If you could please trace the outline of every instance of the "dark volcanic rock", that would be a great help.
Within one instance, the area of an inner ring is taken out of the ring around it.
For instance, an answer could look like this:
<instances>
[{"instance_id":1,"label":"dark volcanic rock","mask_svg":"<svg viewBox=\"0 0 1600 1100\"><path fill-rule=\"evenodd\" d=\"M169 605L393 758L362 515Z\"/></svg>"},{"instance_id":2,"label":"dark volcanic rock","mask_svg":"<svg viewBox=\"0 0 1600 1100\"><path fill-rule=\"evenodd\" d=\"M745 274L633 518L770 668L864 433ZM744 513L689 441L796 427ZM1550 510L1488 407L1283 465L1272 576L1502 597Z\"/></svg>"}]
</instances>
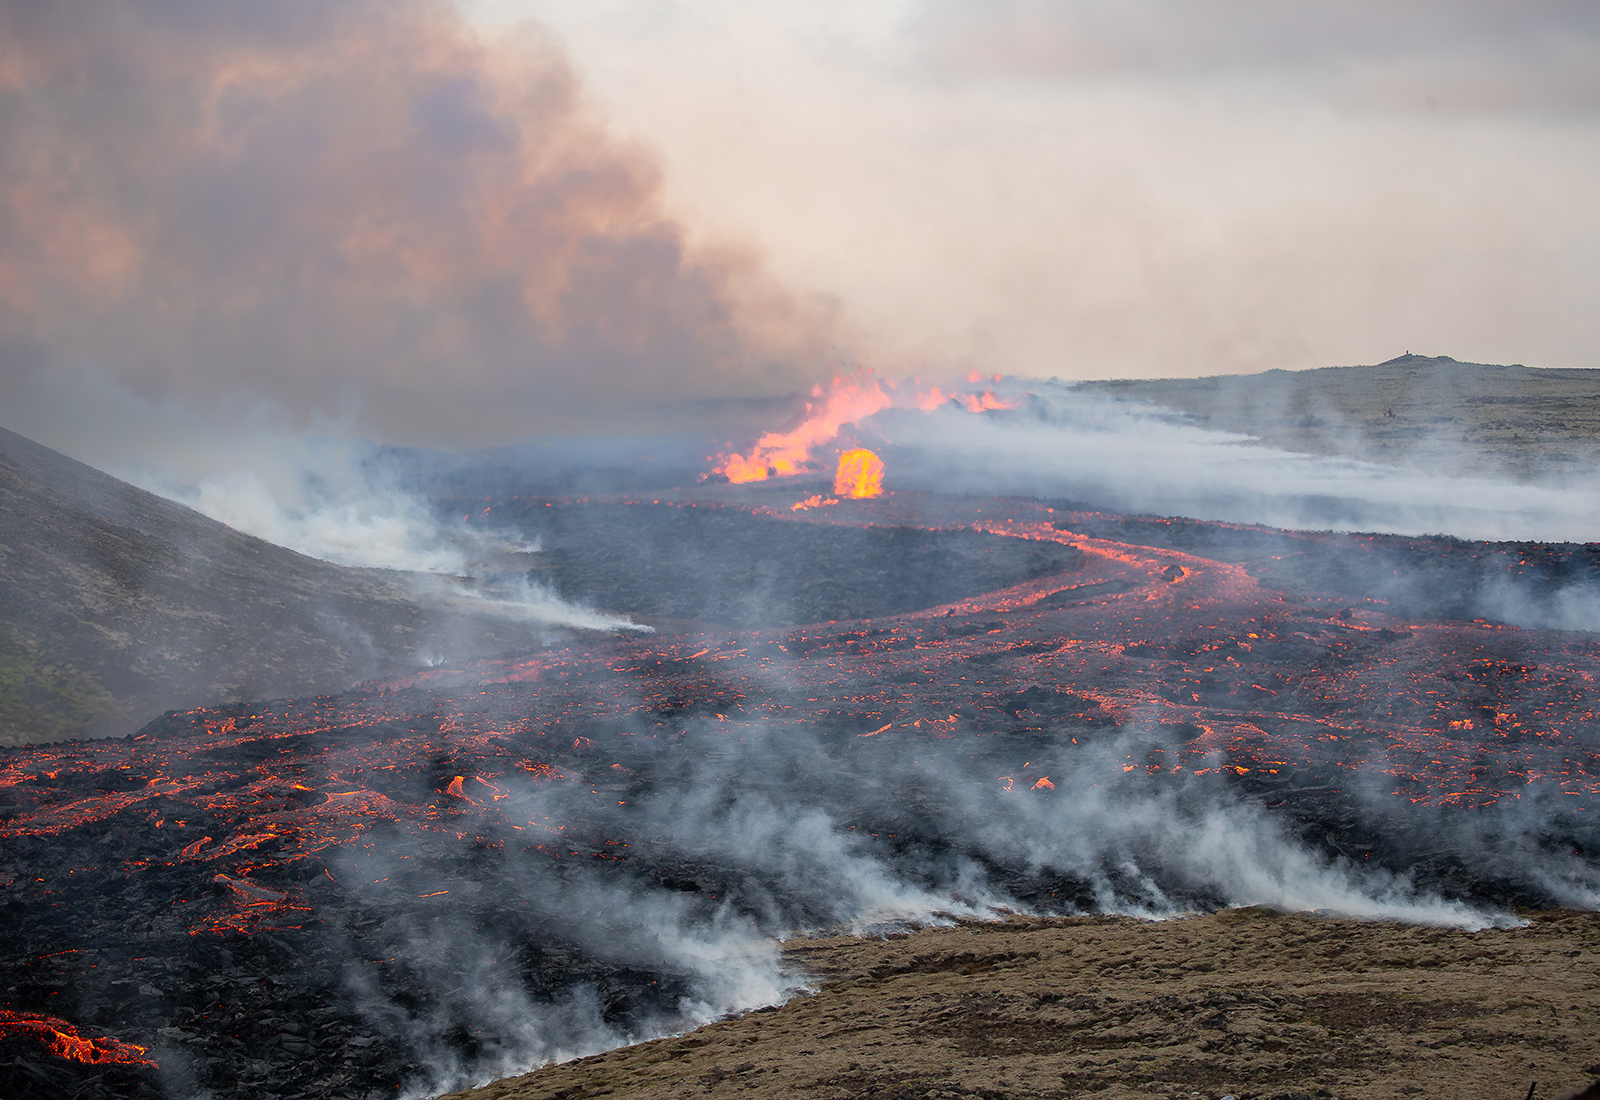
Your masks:
<instances>
[{"instance_id":1,"label":"dark volcanic rock","mask_svg":"<svg viewBox=\"0 0 1600 1100\"><path fill-rule=\"evenodd\" d=\"M515 505L502 501L495 512L516 522L545 547L533 557L533 579L551 582L565 596L616 611L663 618L698 620L748 627L870 618L926 608L1082 566L1082 552L1060 543L1019 540L967 529L941 530L900 526L846 526L792 522L729 507L658 504L557 504L529 501Z\"/></svg>"},{"instance_id":2,"label":"dark volcanic rock","mask_svg":"<svg viewBox=\"0 0 1600 1100\"><path fill-rule=\"evenodd\" d=\"M47 1013L149 1048L169 1098L386 1097L589 1051L784 996L766 935L983 912L996 903L1041 910L1210 908L1245 900L1407 914L1414 895L1462 906L1546 905L1593 897L1600 762L1592 734L1600 656L1587 636L1402 619L1264 590L1237 568L1166 550L1059 541L1043 519L1012 540L961 531L778 523L747 511L607 505L561 517L531 506L570 595L587 576L605 606L685 594L678 613L823 616L844 607L921 606L898 615L755 630L721 625L694 633L572 638L530 653L443 667L337 694L168 712L131 739L0 750L0 999L15 1012ZM14 1066L77 1087L25 1049ZM740 602L767 575L784 599ZM998 587L933 612L925 602Z\"/></svg>"}]
</instances>

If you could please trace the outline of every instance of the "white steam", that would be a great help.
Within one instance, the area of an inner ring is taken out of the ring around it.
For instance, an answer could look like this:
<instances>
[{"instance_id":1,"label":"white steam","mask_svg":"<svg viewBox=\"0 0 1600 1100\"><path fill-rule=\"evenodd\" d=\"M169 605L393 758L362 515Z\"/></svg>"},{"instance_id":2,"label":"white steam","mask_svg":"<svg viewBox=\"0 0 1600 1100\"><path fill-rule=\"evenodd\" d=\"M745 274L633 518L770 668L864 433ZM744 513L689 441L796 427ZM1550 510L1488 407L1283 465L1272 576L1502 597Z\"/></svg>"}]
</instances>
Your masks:
<instances>
[{"instance_id":1,"label":"white steam","mask_svg":"<svg viewBox=\"0 0 1600 1100\"><path fill-rule=\"evenodd\" d=\"M500 579L487 589L448 589L447 601L460 609L495 615L517 622L558 625L581 629L604 631L620 630L647 633L653 632L653 627L565 600L549 587L531 581L525 576L515 576L508 579Z\"/></svg>"},{"instance_id":2,"label":"white steam","mask_svg":"<svg viewBox=\"0 0 1600 1100\"><path fill-rule=\"evenodd\" d=\"M429 994L424 1008L403 1007L384 995L370 971L353 962L345 974L346 989L371 1024L403 1043L427 1070L407 1083L403 1096L417 1098L484 1084L552 1062L569 1060L650 1038L685 1031L723 1017L782 1002L803 986L803 980L784 972L776 942L757 933L728 906L710 913L693 911L693 902L680 893L599 879L583 871L563 875L534 862L510 865L499 887L507 900L535 908L546 927L555 930L587 959L676 976L687 991L673 1001L622 1020L611 1019L596 984L580 981L543 998L531 994L521 978L516 945L456 911L447 911L429 923L414 916L396 916L387 932L413 967L416 986ZM400 876L410 855L387 861L347 860L350 878ZM464 1028L482 1041L476 1054L467 1060L443 1038ZM467 895L477 891L460 880L442 878Z\"/></svg>"},{"instance_id":3,"label":"white steam","mask_svg":"<svg viewBox=\"0 0 1600 1100\"><path fill-rule=\"evenodd\" d=\"M1126 761L1178 745L1135 721L1121 733L1018 743L979 733L956 744L891 734L868 741L803 725L741 727L693 718L676 736L652 738L647 728L618 732L612 719L588 727L599 755L554 783L496 774L494 813L473 822L497 853L492 876L474 875L474 856L440 833L441 850L405 847L378 858L353 850L338 873L378 911L390 912L387 895L452 898L429 917L393 917L385 929L428 996L402 1003L355 963L347 985L372 1024L406 1046L428 1070L409 1085L414 1097L472 1085L782 1001L804 987L805 976L784 972L777 940L815 930L873 930L1019 912L1089 910L1163 920L1214 907L1253 905L1472 930L1518 924L1504 908L1447 897L1416 885L1417 867L1360 863L1307 844L1294 833L1296 823L1222 781L1219 756L1208 775L1152 775ZM1463 822L1359 786L1370 767L1351 772L1348 810L1414 849L1412 859L1460 859L1470 876L1590 908L1600 899L1600 876L1589 862L1536 841L1563 808L1534 790ZM672 997L619 1012L585 967L659 976ZM554 936L565 954L539 965L569 984L535 996L517 964L518 944L543 944ZM590 861L582 851L622 841L625 861ZM481 1044L470 1058L447 1038L468 1025ZM642 779L624 795L613 772L611 761ZM1008 781L1023 770L1052 780L1050 789Z\"/></svg>"},{"instance_id":4,"label":"white steam","mask_svg":"<svg viewBox=\"0 0 1600 1100\"><path fill-rule=\"evenodd\" d=\"M295 495L285 500L260 473L243 470L203 478L193 487L156 483L156 490L236 529L310 556L344 565L426 572L460 573L466 568L466 547L460 540L447 538L424 501L406 495L375 472L367 476L350 453L351 445L341 441L310 441L303 444L309 461L294 485Z\"/></svg>"},{"instance_id":5,"label":"white steam","mask_svg":"<svg viewBox=\"0 0 1600 1100\"><path fill-rule=\"evenodd\" d=\"M466 589L444 579L485 572L484 562L527 548L520 532L460 522L436 509L418 489L406 484L391 456L366 439L291 433L265 415L240 427L230 447L202 433L192 440L183 464L148 464L116 470L122 478L190 507L237 530L315 558L347 566L441 575L438 584L419 576L410 578L418 593L431 601L526 623L596 630L650 630L629 620L566 601L555 592L515 572Z\"/></svg>"},{"instance_id":6,"label":"white steam","mask_svg":"<svg viewBox=\"0 0 1600 1100\"><path fill-rule=\"evenodd\" d=\"M878 414L862 426L882 435L902 458L890 463L885 482L891 487L1072 498L1105 509L1251 523L1295 529L1338 530L1417 535L1446 534L1467 539L1588 541L1600 536L1600 480L1592 470L1553 474L1535 483L1481 476L1452 476L1342 457L1296 453L1254 444L1248 436L1203 430L1156 406L1080 392L1058 383L1039 383L1018 408L973 416L943 408L930 416L895 411Z\"/></svg>"},{"instance_id":7,"label":"white steam","mask_svg":"<svg viewBox=\"0 0 1600 1100\"><path fill-rule=\"evenodd\" d=\"M1056 790L1046 798L1024 790L1010 792L968 769L945 770L903 759L856 770L862 798L874 802L911 780L934 791L931 835L948 837L951 851L894 851L847 820L864 812L848 792L811 792L802 780L780 790L756 791L775 766L817 758L818 744L805 736L781 743L741 741L669 790L624 810L596 811L586 784L526 788L499 805L509 819L570 821L633 837L634 859L665 852L688 866L716 866L737 885L715 904L646 881L619 886L587 871L562 875L533 862L509 869L497 887L509 897L533 898L547 919L594 958L686 976L691 992L670 1012L610 1025L599 1016L592 991L582 986L545 1002L529 998L503 964L511 949L474 931L464 918L413 936L413 956L434 960L446 1004L429 1014L407 1017L399 1029L431 1068L414 1095L457 1088L689 1027L785 999L801 987L801 979L783 973L774 939L810 929L881 929L1033 911L998 881L1008 871L1069 874L1091 882L1096 910L1163 920L1195 911L1170 896L1173 885L1211 895L1227 906L1259 905L1473 930L1517 924L1511 915L1414 890L1401 876L1319 856L1293 839L1262 808L1215 793L1194 800L1149 793L1124 777L1125 739L1056 760ZM475 1020L497 1039L469 1066L435 1039L454 1018ZM368 1015L378 1020L395 1010L364 987Z\"/></svg>"}]
</instances>

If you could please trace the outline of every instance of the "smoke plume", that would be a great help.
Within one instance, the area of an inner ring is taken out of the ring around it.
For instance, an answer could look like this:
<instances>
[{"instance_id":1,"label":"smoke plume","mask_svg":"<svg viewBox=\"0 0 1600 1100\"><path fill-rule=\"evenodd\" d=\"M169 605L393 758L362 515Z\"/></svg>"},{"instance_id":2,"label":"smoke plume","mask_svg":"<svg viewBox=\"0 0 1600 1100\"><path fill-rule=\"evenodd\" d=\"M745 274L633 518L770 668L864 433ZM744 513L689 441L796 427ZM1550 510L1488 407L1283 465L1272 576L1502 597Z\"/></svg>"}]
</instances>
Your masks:
<instances>
[{"instance_id":1,"label":"smoke plume","mask_svg":"<svg viewBox=\"0 0 1600 1100\"><path fill-rule=\"evenodd\" d=\"M94 461L116 446L126 458L144 436L178 428L180 411L218 419L268 409L299 432L319 418L357 417L366 435L415 443L489 442L595 420L635 427L690 399L786 393L796 387L798 360L829 327L826 314L779 291L747 249L697 247L662 205L659 172L646 148L611 138L555 42L534 28L483 37L448 4L427 0L204 4L175 0L0 5L0 179L0 392L11 428ZM124 419L141 402L144 424Z\"/></svg>"},{"instance_id":2,"label":"smoke plume","mask_svg":"<svg viewBox=\"0 0 1600 1100\"><path fill-rule=\"evenodd\" d=\"M1482 475L1461 477L1345 457L1297 453L1254 444L1248 436L1199 429L1168 409L1075 391L1068 384L1040 383L1012 410L987 411L977 417L945 406L930 416L900 411L882 413L863 422L864 431L883 437L889 450L887 484L892 487L1063 498L1110 510L1186 516L1298 529L1443 534L1468 539L1586 541L1594 537L1594 520L1600 501L1591 472L1549 473L1536 483Z\"/></svg>"}]
</instances>

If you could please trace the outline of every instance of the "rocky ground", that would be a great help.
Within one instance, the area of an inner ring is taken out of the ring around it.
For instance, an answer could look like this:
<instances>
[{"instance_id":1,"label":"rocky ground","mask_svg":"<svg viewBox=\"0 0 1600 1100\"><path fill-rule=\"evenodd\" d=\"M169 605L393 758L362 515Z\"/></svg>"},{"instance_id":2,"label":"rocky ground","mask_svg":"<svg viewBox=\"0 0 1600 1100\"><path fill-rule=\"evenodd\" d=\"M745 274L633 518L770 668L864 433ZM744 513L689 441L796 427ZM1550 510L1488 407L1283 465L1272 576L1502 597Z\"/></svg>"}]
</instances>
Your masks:
<instances>
[{"instance_id":1,"label":"rocky ground","mask_svg":"<svg viewBox=\"0 0 1600 1100\"><path fill-rule=\"evenodd\" d=\"M866 621L577 639L530 654L436 669L340 694L170 713L133 738L0 750L0 1007L147 1049L152 1066L117 1069L168 1100L378 1100L452 1088L779 1000L784 989L771 936L942 913L1218 910L1248 902L1487 925L1511 908L1591 904L1600 764L1592 733L1600 659L1591 635L1392 616L1364 602L1295 596L1260 584L1247 566L1073 531L1081 520L1137 535L1140 524L984 498L989 568L1029 579L946 604ZM1077 954L1044 982L1079 1000L1028 1016L1025 1002L951 1000L934 985L914 1018L955 1006L999 1037L1015 1032L1059 1055L1119 1018L1126 990L1154 977L1154 948L1136 951L1124 976L1083 982ZM1214 1018L1217 974L1255 992L1297 989L1274 953L1242 944L1203 951L1214 970L1165 972L1143 994L1180 1034ZM119 1098L131 1087L0 1030L0 1096ZM840 1077L839 1094L977 1087L952 1069L904 1070L901 1055ZM1233 1074L1246 1053L1282 1054L1213 1026L1212 1044L1162 1068L1167 1084L1209 1064ZM913 545L961 581L978 532L922 526ZM1249 547L1299 538L1291 533L1168 525L1172 539L1228 550L1230 531ZM858 508L882 532L942 502L898 497ZM878 559L865 554L829 598L869 597ZM690 525L713 535L781 521L727 510ZM961 1043L961 1017L926 1015L917 1044ZM1060 1063L1055 1079L1134 1061L1154 1040L1110 1063ZM672 514L637 505L641 549ZM1436 935L1396 926L1351 926L1372 941ZM807 600L822 590L802 573L782 579ZM801 546L832 529L788 522ZM965 962L930 972L960 990ZM752 1061L707 1061L690 1080ZM1350 978L1341 956L1317 980ZM1074 935L1111 925L1038 925ZM1178 967L1197 951L1166 948Z\"/></svg>"},{"instance_id":2,"label":"rocky ground","mask_svg":"<svg viewBox=\"0 0 1600 1100\"><path fill-rule=\"evenodd\" d=\"M675 617L749 626L861 617L921 608L1073 567L1081 556L1065 545L1020 542L976 531L875 530L782 523L735 509L582 503L559 509L512 496L462 534L474 554L495 543L508 522L546 543L543 553L499 552L493 563L476 562L474 579L338 566L257 539L0 429L0 746L132 733L165 711L222 703L340 691L361 680L409 674L436 662L535 650L571 633L540 612L526 585L555 587L569 600L631 614L669 630Z\"/></svg>"},{"instance_id":3,"label":"rocky ground","mask_svg":"<svg viewBox=\"0 0 1600 1100\"><path fill-rule=\"evenodd\" d=\"M579 1097L674 1098L737 1096L872 1098L1132 1097L1361 1100L1413 1096L1491 1100L1565 1096L1600 1076L1600 913L1565 911L1527 913L1525 927L1469 932L1254 909L1155 923L1101 916L965 924L879 939L845 937L791 941L786 956L797 969L819 978L812 996L691 1032L560 1065L461 1094L455 1100L574 1100Z\"/></svg>"}]
</instances>

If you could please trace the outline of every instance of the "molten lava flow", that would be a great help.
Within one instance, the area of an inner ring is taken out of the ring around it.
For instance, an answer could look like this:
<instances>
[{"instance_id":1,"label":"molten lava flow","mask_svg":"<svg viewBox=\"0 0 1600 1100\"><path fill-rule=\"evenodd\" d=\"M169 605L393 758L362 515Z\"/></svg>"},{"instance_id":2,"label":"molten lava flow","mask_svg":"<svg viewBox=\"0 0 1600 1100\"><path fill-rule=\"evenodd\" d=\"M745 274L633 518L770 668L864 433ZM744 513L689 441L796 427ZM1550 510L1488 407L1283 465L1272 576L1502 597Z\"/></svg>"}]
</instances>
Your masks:
<instances>
[{"instance_id":1,"label":"molten lava flow","mask_svg":"<svg viewBox=\"0 0 1600 1100\"><path fill-rule=\"evenodd\" d=\"M859 499L881 496L884 464L874 452L861 448L848 450L841 454L834 483L834 492L842 497L846 496Z\"/></svg>"},{"instance_id":2,"label":"molten lava flow","mask_svg":"<svg viewBox=\"0 0 1600 1100\"><path fill-rule=\"evenodd\" d=\"M88 1064L115 1064L155 1066L155 1062L144 1057L148 1048L105 1037L86 1038L72 1025L55 1017L0 1009L0 1040L16 1037L29 1038L39 1043L50 1055Z\"/></svg>"},{"instance_id":3,"label":"molten lava flow","mask_svg":"<svg viewBox=\"0 0 1600 1100\"><path fill-rule=\"evenodd\" d=\"M1458 622L1412 624L1340 596L1292 601L1259 583L1244 566L1257 534L1216 524L1197 529L1240 552L1213 561L1156 544L1111 541L1123 519L995 498L962 502L903 492L835 507L831 524L938 524L951 535L940 552L996 553L974 530L1006 536L1042 567L1012 584L933 605L919 584L907 609L871 618L697 633L564 638L529 656L486 659L329 695L166 714L137 738L32 746L0 753L0 885L12 976L0 1002L35 1015L0 1014L0 1038L88 1061L139 1060L140 1049L84 1037L44 1011L192 1047L225 1083L257 1059L288 1081L276 1095L305 1093L329 1073L362 1074L346 1092L391 1094L414 1055L403 1038L374 1042L367 1020L340 1000L347 970L397 1005L422 996L464 1015L449 929L491 928L519 954L498 972L541 996L599 973L623 1004L654 1015L695 990L624 958L614 964L564 935L573 918L534 893L541 883L672 891L671 912L718 914L750 865L665 841L652 823L679 785L703 805L728 805L748 791L770 805L848 823L864 854L980 846L996 821L1045 822L1078 799L1242 798L1323 840L1329 858L1374 863L1398 875L1428 859L1419 882L1500 881L1406 822L1504 807L1515 821L1564 822L1548 850L1565 861L1600 801L1600 751L1595 744L1600 645L1574 635ZM1036 889L1040 908L1100 905L1069 867ZM774 872L771 897L814 897L817 881ZM318 1018L316 1047L278 1035L279 1023ZM993 854L1002 883L1035 873L1006 863ZM1514 888L1535 900L1551 897L1530 875ZM906 581L916 584L920 558L906 557ZM1487 836L1472 820L1460 835Z\"/></svg>"},{"instance_id":4,"label":"molten lava flow","mask_svg":"<svg viewBox=\"0 0 1600 1100\"><path fill-rule=\"evenodd\" d=\"M768 476L787 477L802 473L813 448L836 437L843 426L892 407L916 408L928 413L952 403L973 413L1012 408L1013 404L995 396L992 390L970 395L942 392L939 387L899 389L893 382L879 383L867 369L850 376L835 376L826 392L820 384L813 389L814 402L807 402L805 419L789 432L767 432L760 437L747 456L735 453L719 456L712 471L735 483L767 480Z\"/></svg>"}]
</instances>

